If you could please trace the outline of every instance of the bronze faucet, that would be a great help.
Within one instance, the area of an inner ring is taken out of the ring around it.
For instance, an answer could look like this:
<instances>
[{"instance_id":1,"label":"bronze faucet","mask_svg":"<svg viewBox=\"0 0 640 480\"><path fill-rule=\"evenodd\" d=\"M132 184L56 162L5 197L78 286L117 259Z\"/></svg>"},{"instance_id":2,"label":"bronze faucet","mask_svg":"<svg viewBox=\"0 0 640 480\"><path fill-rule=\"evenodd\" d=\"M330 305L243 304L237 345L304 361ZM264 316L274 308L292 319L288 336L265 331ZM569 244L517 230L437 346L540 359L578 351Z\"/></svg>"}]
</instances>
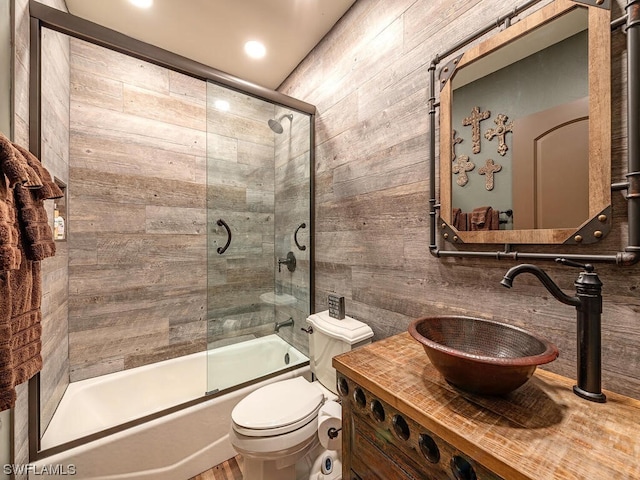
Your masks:
<instances>
[{"instance_id":1,"label":"bronze faucet","mask_svg":"<svg viewBox=\"0 0 640 480\"><path fill-rule=\"evenodd\" d=\"M294 326L294 321L292 317L288 317L290 318L285 321L281 322L276 322L275 325L275 332L279 332L279 331L281 327L290 326Z\"/></svg>"},{"instance_id":2,"label":"bronze faucet","mask_svg":"<svg viewBox=\"0 0 640 480\"><path fill-rule=\"evenodd\" d=\"M296 259L294 254L290 251L287 255L285 259L279 258L278 261L278 272L281 272L281 265L285 264L290 272L294 272L296 268Z\"/></svg>"},{"instance_id":3,"label":"bronze faucet","mask_svg":"<svg viewBox=\"0 0 640 480\"><path fill-rule=\"evenodd\" d=\"M601 390L601 342L602 284L592 264L583 265L563 258L557 258L556 262L583 269L574 284L576 288L576 296L566 295L541 268L530 264L522 264L509 269L501 282L504 287L511 288L514 278L521 273L530 273L537 277L546 288L559 302L576 307L577 317L577 384L572 388L575 394L587 400L602 403L606 402L606 397Z\"/></svg>"}]
</instances>

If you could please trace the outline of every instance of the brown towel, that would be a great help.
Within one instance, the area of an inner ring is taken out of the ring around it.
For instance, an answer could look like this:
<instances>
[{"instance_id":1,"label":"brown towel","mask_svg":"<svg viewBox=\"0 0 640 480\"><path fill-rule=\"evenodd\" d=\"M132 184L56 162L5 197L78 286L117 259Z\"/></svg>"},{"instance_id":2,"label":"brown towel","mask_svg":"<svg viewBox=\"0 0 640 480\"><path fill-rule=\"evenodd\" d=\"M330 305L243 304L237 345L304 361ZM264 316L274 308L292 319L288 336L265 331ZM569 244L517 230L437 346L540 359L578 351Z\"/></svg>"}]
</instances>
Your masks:
<instances>
[{"instance_id":1,"label":"brown towel","mask_svg":"<svg viewBox=\"0 0 640 480\"><path fill-rule=\"evenodd\" d=\"M11 408L15 402L15 386L29 379L42 368L41 345L41 273L39 261L55 254L55 245L44 206L43 199L59 197L62 193L46 170L34 156L20 146L8 144L5 136L0 138L0 410Z\"/></svg>"},{"instance_id":2,"label":"brown towel","mask_svg":"<svg viewBox=\"0 0 640 480\"><path fill-rule=\"evenodd\" d=\"M19 268L21 260L21 253L18 247L19 235L17 227L17 214L14 203L13 193L8 187L7 182L4 176L0 175L0 272Z\"/></svg>"},{"instance_id":3,"label":"brown towel","mask_svg":"<svg viewBox=\"0 0 640 480\"><path fill-rule=\"evenodd\" d=\"M11 325L10 321L11 315L11 299L9 281L9 272L5 271L0 271L0 410L4 410L10 408L14 405L16 396L14 388L14 381L13 358L11 346Z\"/></svg>"},{"instance_id":4,"label":"brown towel","mask_svg":"<svg viewBox=\"0 0 640 480\"><path fill-rule=\"evenodd\" d=\"M40 310L41 298L41 280L40 263L24 259L20 269L10 273L10 284L12 301L11 333L11 344L14 381L14 386L22 383L30 378L42 368L41 348L41 314Z\"/></svg>"},{"instance_id":5,"label":"brown towel","mask_svg":"<svg viewBox=\"0 0 640 480\"><path fill-rule=\"evenodd\" d=\"M490 224L490 212L492 208L488 206L482 206L474 209L471 214L471 231L482 230L488 230L487 220L489 219Z\"/></svg>"},{"instance_id":6,"label":"brown towel","mask_svg":"<svg viewBox=\"0 0 640 480\"><path fill-rule=\"evenodd\" d=\"M489 206L482 206L474 209L470 215L471 218L470 225L472 231L497 230L499 229L499 211L495 210Z\"/></svg>"},{"instance_id":7,"label":"brown towel","mask_svg":"<svg viewBox=\"0 0 640 480\"><path fill-rule=\"evenodd\" d=\"M17 184L15 189L15 197L17 201L19 221L23 238L22 246L26 255L29 260L38 261L55 255L55 244L51 228L48 222L47 214L42 200L38 198L39 196L38 190L27 189Z\"/></svg>"},{"instance_id":8,"label":"brown towel","mask_svg":"<svg viewBox=\"0 0 640 480\"><path fill-rule=\"evenodd\" d=\"M61 198L64 194L62 191L54 181L49 173L42 165L38 159L30 152L19 145L13 143L13 146L23 157L26 161L27 165L36 173L41 187L35 191L35 198L39 200L52 199ZM29 185L22 185L28 188L32 187Z\"/></svg>"},{"instance_id":9,"label":"brown towel","mask_svg":"<svg viewBox=\"0 0 640 480\"><path fill-rule=\"evenodd\" d=\"M490 220L490 224L489 229L492 230L499 230L500 228L500 213L498 210L492 209L491 211Z\"/></svg>"},{"instance_id":10,"label":"brown towel","mask_svg":"<svg viewBox=\"0 0 640 480\"><path fill-rule=\"evenodd\" d=\"M0 132L0 170L7 178L9 182L9 187L12 188L16 185L20 184L28 188L42 188L42 183L38 174L33 169L26 160L10 141Z\"/></svg>"},{"instance_id":11,"label":"brown towel","mask_svg":"<svg viewBox=\"0 0 640 480\"><path fill-rule=\"evenodd\" d=\"M469 230L468 219L469 215L467 213L463 213L460 208L455 208L452 210L453 216L453 226L459 231L465 231Z\"/></svg>"}]
</instances>

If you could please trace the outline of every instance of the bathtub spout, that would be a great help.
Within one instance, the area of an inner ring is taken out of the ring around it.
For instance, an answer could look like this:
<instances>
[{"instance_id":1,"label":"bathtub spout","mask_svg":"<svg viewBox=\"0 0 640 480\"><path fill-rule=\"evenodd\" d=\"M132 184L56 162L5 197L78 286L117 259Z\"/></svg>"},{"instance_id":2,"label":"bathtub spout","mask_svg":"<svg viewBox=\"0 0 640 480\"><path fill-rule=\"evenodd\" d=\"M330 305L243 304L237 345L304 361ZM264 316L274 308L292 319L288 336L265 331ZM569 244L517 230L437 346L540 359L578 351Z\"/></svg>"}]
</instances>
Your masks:
<instances>
[{"instance_id":1,"label":"bathtub spout","mask_svg":"<svg viewBox=\"0 0 640 480\"><path fill-rule=\"evenodd\" d=\"M289 319L283 322L276 322L275 325L275 332L279 332L280 328L286 326L292 326L294 325L294 321L292 317L289 317Z\"/></svg>"}]
</instances>

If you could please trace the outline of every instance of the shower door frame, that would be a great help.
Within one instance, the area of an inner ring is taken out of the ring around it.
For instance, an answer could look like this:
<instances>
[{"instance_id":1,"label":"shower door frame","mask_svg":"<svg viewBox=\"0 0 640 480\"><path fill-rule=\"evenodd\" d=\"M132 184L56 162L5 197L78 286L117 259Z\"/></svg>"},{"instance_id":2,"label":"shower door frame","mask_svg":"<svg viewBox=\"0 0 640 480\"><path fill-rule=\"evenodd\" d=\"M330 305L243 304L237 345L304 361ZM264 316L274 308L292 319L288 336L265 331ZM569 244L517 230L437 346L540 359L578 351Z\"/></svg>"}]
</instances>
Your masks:
<instances>
[{"instance_id":1,"label":"shower door frame","mask_svg":"<svg viewBox=\"0 0 640 480\"><path fill-rule=\"evenodd\" d=\"M315 303L315 251L313 247L315 236L314 168L315 162L315 124L316 106L239 78L185 57L135 39L108 28L73 15L42 4L34 0L29 0L30 28L29 123L29 149L37 158L41 157L42 124L41 119L41 51L42 29L46 28L138 59L204 81L209 81L253 97L308 115L310 122L310 168L309 184L310 206L309 217L310 221L309 284L309 307L312 314ZM32 462L126 429L215 398L215 394L202 397L96 433L41 451L40 410L40 373L37 373L28 383L28 416L29 460ZM221 392L223 394L242 387L245 383ZM283 372L279 371L266 378Z\"/></svg>"}]
</instances>

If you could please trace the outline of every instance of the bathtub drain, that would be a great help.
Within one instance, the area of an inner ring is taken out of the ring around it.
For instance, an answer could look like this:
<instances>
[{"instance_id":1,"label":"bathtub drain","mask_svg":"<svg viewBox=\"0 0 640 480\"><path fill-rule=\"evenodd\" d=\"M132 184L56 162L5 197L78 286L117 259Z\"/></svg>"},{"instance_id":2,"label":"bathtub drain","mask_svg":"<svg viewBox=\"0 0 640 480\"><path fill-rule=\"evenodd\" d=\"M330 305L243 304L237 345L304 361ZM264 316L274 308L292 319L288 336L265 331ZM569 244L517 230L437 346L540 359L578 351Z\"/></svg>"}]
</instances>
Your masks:
<instances>
[{"instance_id":1,"label":"bathtub drain","mask_svg":"<svg viewBox=\"0 0 640 480\"><path fill-rule=\"evenodd\" d=\"M287 366L290 362L290 357L289 353L286 353L284 357L284 361Z\"/></svg>"}]
</instances>

